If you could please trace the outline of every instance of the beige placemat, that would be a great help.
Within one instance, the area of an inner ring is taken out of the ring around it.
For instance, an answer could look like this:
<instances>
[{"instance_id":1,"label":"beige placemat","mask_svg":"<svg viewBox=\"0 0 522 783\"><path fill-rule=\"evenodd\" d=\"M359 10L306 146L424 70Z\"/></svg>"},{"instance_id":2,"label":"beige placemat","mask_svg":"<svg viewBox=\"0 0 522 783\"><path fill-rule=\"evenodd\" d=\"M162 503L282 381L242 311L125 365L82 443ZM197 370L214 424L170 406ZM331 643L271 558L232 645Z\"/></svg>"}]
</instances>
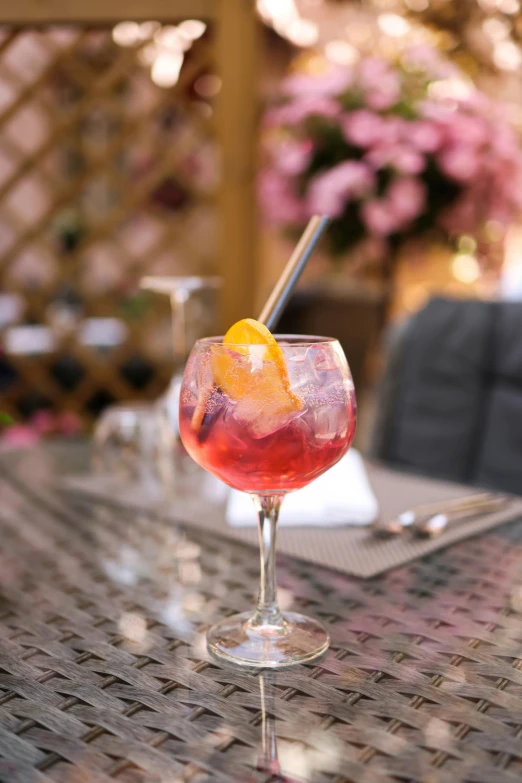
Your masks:
<instances>
[{"instance_id":1,"label":"beige placemat","mask_svg":"<svg viewBox=\"0 0 522 783\"><path fill-rule=\"evenodd\" d=\"M376 538L368 527L327 527L279 528L277 548L279 553L296 557L311 563L335 569L348 574L366 578L374 576L471 536L479 534L522 516L522 498L515 498L506 509L458 524L434 540L421 540L407 534L398 538L385 540ZM470 493L469 487L408 475L367 463L369 478L378 500L381 519L387 519L415 505L459 497ZM226 524L224 500L200 499L203 493L193 492L189 498L177 498L170 513L173 519L194 527L227 536L232 539L257 546L257 530L253 528L231 528ZM115 486L98 477L85 475L62 478L59 483L60 490L71 491L135 509L151 510L158 506L145 492Z\"/></svg>"}]
</instances>

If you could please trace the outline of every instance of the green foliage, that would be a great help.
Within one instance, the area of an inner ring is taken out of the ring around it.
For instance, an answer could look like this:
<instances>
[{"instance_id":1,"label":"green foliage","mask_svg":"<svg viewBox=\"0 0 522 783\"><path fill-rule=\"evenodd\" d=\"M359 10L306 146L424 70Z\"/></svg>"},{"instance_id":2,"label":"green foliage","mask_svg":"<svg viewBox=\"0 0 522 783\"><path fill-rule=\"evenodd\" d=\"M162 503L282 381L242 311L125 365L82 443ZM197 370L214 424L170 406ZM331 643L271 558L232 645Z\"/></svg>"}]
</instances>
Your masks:
<instances>
[{"instance_id":1,"label":"green foliage","mask_svg":"<svg viewBox=\"0 0 522 783\"><path fill-rule=\"evenodd\" d=\"M7 414L1 411L0 412L0 426L1 428L10 426L14 423L12 418Z\"/></svg>"}]
</instances>

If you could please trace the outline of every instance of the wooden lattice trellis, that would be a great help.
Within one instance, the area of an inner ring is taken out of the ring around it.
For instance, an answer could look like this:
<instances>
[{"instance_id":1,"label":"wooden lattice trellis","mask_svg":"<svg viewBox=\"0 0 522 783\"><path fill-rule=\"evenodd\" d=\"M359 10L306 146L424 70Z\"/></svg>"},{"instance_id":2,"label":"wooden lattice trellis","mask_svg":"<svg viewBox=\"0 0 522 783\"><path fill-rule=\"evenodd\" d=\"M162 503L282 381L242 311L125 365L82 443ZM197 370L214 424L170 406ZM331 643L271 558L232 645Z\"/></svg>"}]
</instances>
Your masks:
<instances>
[{"instance_id":1,"label":"wooden lattice trellis","mask_svg":"<svg viewBox=\"0 0 522 783\"><path fill-rule=\"evenodd\" d=\"M244 93L248 84L252 101L253 51L253 6L241 0L224 0L220 3L198 3L195 12L208 8L207 31L186 53L178 84L168 90L154 84L150 72L151 30L133 45L121 46L113 41L112 25L120 19L121 3L108 1L103 9L94 3L82 13L57 0L47 3L55 23L41 26L42 4L19 3L15 17L9 4L0 2L0 21L15 23L0 29L0 289L15 314L0 324L0 343L5 344L0 366L0 408L19 419L40 407L73 411L90 420L109 401L159 395L171 372L169 305L138 291L138 280L145 274L220 274L226 279L223 318L227 322L253 299L252 268L245 270L245 252L253 247L252 178L255 110L245 106ZM219 72L224 82L216 124L213 104L202 100L193 87L200 76ZM44 341L32 351L20 350L20 325L44 327L28 333ZM116 328L115 345L102 349L86 334ZM168 20L181 19L185 8L170 2ZM247 68L240 74L238 66L247 46ZM156 2L146 13L159 12L166 3ZM135 18L143 24L143 10ZM218 177L218 158L223 169ZM238 227L231 238L231 225Z\"/></svg>"}]
</instances>

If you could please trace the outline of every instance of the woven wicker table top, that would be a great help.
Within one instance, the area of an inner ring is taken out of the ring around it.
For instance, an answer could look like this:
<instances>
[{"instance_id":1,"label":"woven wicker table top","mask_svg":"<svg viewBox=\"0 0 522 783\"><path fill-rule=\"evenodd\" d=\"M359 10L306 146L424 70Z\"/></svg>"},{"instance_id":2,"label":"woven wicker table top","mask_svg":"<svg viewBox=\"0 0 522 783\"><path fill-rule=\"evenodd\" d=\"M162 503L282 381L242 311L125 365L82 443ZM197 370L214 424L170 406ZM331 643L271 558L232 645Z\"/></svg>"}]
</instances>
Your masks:
<instances>
[{"instance_id":1,"label":"woven wicker table top","mask_svg":"<svg viewBox=\"0 0 522 783\"><path fill-rule=\"evenodd\" d=\"M320 618L330 629L333 647L319 663L262 675L219 667L206 656L204 630L215 618L251 607L257 583L257 556L250 547L101 504L55 495L39 479L49 471L70 468L79 452L64 450L58 463L46 452L0 463L0 782L33 783L172 783L214 781L322 781L441 783L518 783L522 778L522 523L513 523L366 582L281 557L279 564L281 604Z\"/></svg>"}]
</instances>

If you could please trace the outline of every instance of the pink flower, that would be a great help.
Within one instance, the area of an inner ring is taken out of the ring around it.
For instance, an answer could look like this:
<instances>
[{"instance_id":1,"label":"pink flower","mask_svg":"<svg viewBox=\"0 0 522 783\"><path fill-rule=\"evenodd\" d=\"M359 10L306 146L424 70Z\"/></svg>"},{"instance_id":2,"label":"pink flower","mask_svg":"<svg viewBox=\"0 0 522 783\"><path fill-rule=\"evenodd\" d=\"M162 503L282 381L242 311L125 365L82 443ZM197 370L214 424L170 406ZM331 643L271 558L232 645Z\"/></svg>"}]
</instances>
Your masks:
<instances>
[{"instance_id":1,"label":"pink flower","mask_svg":"<svg viewBox=\"0 0 522 783\"><path fill-rule=\"evenodd\" d=\"M522 155L518 139L510 128L507 115L491 100L479 92L461 91L444 98L427 91L430 80L444 78L458 72L444 61L434 49L424 46L403 51L400 67L395 67L378 57L365 58L353 69L336 68L317 76L294 75L284 84L288 103L268 114L267 126L277 127L271 153L271 168L261 180L261 196L269 216L275 223L298 226L312 212L326 213L337 219L345 213L346 205L361 200L359 216L367 237L386 245L386 238L396 233L417 234L412 223L431 203L432 189L438 185L424 170L434 161L444 182L459 185L460 196L442 214L426 213L426 224L429 229L436 222L447 231L477 233L483 223L492 219L505 225L522 211ZM324 150L325 163L319 174L311 175L310 162L314 150ZM382 177L382 169L390 183L384 194L377 196L377 174ZM352 233L348 230L341 237L347 246L352 240ZM348 112L342 107L354 104L360 107ZM404 104L408 110L408 120L399 109ZM278 136L286 135L286 141L277 141ZM353 147L361 151L356 156Z\"/></svg>"},{"instance_id":2,"label":"pink flower","mask_svg":"<svg viewBox=\"0 0 522 783\"><path fill-rule=\"evenodd\" d=\"M323 118L335 118L340 114L341 110L340 104L332 98L326 97L315 97L304 97L293 101L269 113L267 120L269 125L276 125L291 126L299 124L311 116L319 116Z\"/></svg>"},{"instance_id":3,"label":"pink flower","mask_svg":"<svg viewBox=\"0 0 522 783\"><path fill-rule=\"evenodd\" d=\"M322 215L326 215L333 219L339 217L343 212L345 205L345 199L342 193L336 190L333 190L328 181L328 174L324 174L316 178L311 182L307 199L307 214L312 215L317 214Z\"/></svg>"},{"instance_id":4,"label":"pink flower","mask_svg":"<svg viewBox=\"0 0 522 783\"><path fill-rule=\"evenodd\" d=\"M267 219L274 224L287 224L300 223L304 216L303 203L293 192L290 184L291 180L283 176L275 170L266 170L261 175L259 185L259 196Z\"/></svg>"},{"instance_id":5,"label":"pink flower","mask_svg":"<svg viewBox=\"0 0 522 783\"><path fill-rule=\"evenodd\" d=\"M311 140L301 141L286 140L278 145L274 153L274 162L276 166L281 173L293 176L301 174L306 168L310 161L313 147Z\"/></svg>"},{"instance_id":6,"label":"pink flower","mask_svg":"<svg viewBox=\"0 0 522 783\"><path fill-rule=\"evenodd\" d=\"M480 167L480 160L475 149L464 144L455 144L441 151L438 158L441 169L450 178L458 182L468 182L478 175Z\"/></svg>"},{"instance_id":7,"label":"pink flower","mask_svg":"<svg viewBox=\"0 0 522 783\"><path fill-rule=\"evenodd\" d=\"M409 47L403 52L402 59L403 64L410 69L422 70L428 73L432 79L437 79L448 78L458 72L456 67L448 61L443 59L437 50L430 46L425 44L418 44Z\"/></svg>"},{"instance_id":8,"label":"pink flower","mask_svg":"<svg viewBox=\"0 0 522 783\"><path fill-rule=\"evenodd\" d=\"M369 147L377 143L381 137L384 124L382 118L378 115L365 109L361 109L348 113L342 118L341 125L344 135L348 142L361 147Z\"/></svg>"},{"instance_id":9,"label":"pink flower","mask_svg":"<svg viewBox=\"0 0 522 783\"><path fill-rule=\"evenodd\" d=\"M500 158L509 161L511 163L514 158L516 159L519 153L519 145L511 128L506 126L505 127L495 128L491 141L491 148L494 154Z\"/></svg>"},{"instance_id":10,"label":"pink flower","mask_svg":"<svg viewBox=\"0 0 522 783\"><path fill-rule=\"evenodd\" d=\"M409 123L399 117L393 117L378 118L381 120L379 133L378 133L365 157L373 166L379 169L388 165L392 165L396 160L398 155L404 152L413 152L416 157L416 162L410 165L417 171L424 167L421 155L420 161L417 149L411 149L408 140L408 133ZM409 168L407 162L405 167Z\"/></svg>"},{"instance_id":11,"label":"pink flower","mask_svg":"<svg viewBox=\"0 0 522 783\"><path fill-rule=\"evenodd\" d=\"M365 102L370 109L377 111L383 111L389 109L397 103L400 97L400 90L398 84L394 87L387 86L367 92L365 96Z\"/></svg>"},{"instance_id":12,"label":"pink flower","mask_svg":"<svg viewBox=\"0 0 522 783\"><path fill-rule=\"evenodd\" d=\"M371 109L377 111L385 110L397 103L400 97L400 81L397 73L390 69L388 65L384 60L377 58L367 58L361 61L358 71L358 82L364 93L364 99L367 106Z\"/></svg>"},{"instance_id":13,"label":"pink flower","mask_svg":"<svg viewBox=\"0 0 522 783\"><path fill-rule=\"evenodd\" d=\"M400 141L408 140L409 136L410 123L401 117L392 115L386 117L384 122L382 143L386 142L393 143Z\"/></svg>"},{"instance_id":14,"label":"pink flower","mask_svg":"<svg viewBox=\"0 0 522 783\"><path fill-rule=\"evenodd\" d=\"M426 204L426 193L425 186L418 180L414 178L400 178L393 181L389 187L385 197L367 202L361 208L362 217L369 231L378 236L387 236L400 230L420 215Z\"/></svg>"},{"instance_id":15,"label":"pink flower","mask_svg":"<svg viewBox=\"0 0 522 783\"><path fill-rule=\"evenodd\" d=\"M466 98L461 101L461 108L472 112L485 118L490 117L494 115L505 120L505 107L500 102L492 100L484 93L478 90L473 90Z\"/></svg>"},{"instance_id":16,"label":"pink flower","mask_svg":"<svg viewBox=\"0 0 522 783\"><path fill-rule=\"evenodd\" d=\"M31 425L36 431L38 433L42 435L49 434L55 430L55 418L53 413L47 410L40 410L32 416Z\"/></svg>"},{"instance_id":17,"label":"pink flower","mask_svg":"<svg viewBox=\"0 0 522 783\"><path fill-rule=\"evenodd\" d=\"M454 143L459 144L463 143L469 146L480 147L489 141L490 132L485 121L481 117L473 116L462 111L456 111L451 115L452 121L448 124L447 129L449 137Z\"/></svg>"},{"instance_id":18,"label":"pink flower","mask_svg":"<svg viewBox=\"0 0 522 783\"><path fill-rule=\"evenodd\" d=\"M388 146L377 146L366 154L366 158L372 165L379 169L389 166L404 174L418 174L424 170L425 166L425 157L415 149L402 144Z\"/></svg>"},{"instance_id":19,"label":"pink flower","mask_svg":"<svg viewBox=\"0 0 522 783\"><path fill-rule=\"evenodd\" d=\"M393 146L399 144L408 139L409 123L400 117L394 116L381 117L377 114L381 121L378 137L372 146L376 150L380 150L382 155L388 155L384 151Z\"/></svg>"},{"instance_id":20,"label":"pink flower","mask_svg":"<svg viewBox=\"0 0 522 783\"><path fill-rule=\"evenodd\" d=\"M289 96L298 98L305 97L310 97L317 98L338 96L347 90L353 84L353 76L351 71L345 68L336 67L331 69L325 73L313 76L304 74L296 74L289 77L283 82L283 93Z\"/></svg>"},{"instance_id":21,"label":"pink flower","mask_svg":"<svg viewBox=\"0 0 522 783\"><path fill-rule=\"evenodd\" d=\"M392 161L393 167L399 172L405 174L417 175L423 171L425 167L425 157L415 150L407 147L397 148L397 153L395 157Z\"/></svg>"},{"instance_id":22,"label":"pink flower","mask_svg":"<svg viewBox=\"0 0 522 783\"><path fill-rule=\"evenodd\" d=\"M311 214L325 214L331 217L340 217L348 201L352 198L359 198L367 194L375 186L375 177L373 171L364 163L357 161L346 161L313 178L310 184L307 201L307 211Z\"/></svg>"},{"instance_id":23,"label":"pink flower","mask_svg":"<svg viewBox=\"0 0 522 783\"><path fill-rule=\"evenodd\" d=\"M40 436L37 431L28 426L20 425L13 425L5 431L2 437L2 443L10 447L19 448L26 448L34 446L40 440Z\"/></svg>"},{"instance_id":24,"label":"pink flower","mask_svg":"<svg viewBox=\"0 0 522 783\"><path fill-rule=\"evenodd\" d=\"M419 120L414 122L409 123L408 133L411 144L419 150L423 152L432 153L439 149L442 142L442 133L435 123L423 120Z\"/></svg>"},{"instance_id":25,"label":"pink flower","mask_svg":"<svg viewBox=\"0 0 522 783\"><path fill-rule=\"evenodd\" d=\"M435 123L441 133L446 132L452 125L454 121L455 107L454 103L448 103L441 100L430 99L419 101L417 107L423 120L430 122Z\"/></svg>"},{"instance_id":26,"label":"pink flower","mask_svg":"<svg viewBox=\"0 0 522 783\"><path fill-rule=\"evenodd\" d=\"M358 82L363 89L372 89L378 87L382 79L390 73L389 67L386 61L377 57L367 57L360 62L358 70Z\"/></svg>"},{"instance_id":27,"label":"pink flower","mask_svg":"<svg viewBox=\"0 0 522 783\"><path fill-rule=\"evenodd\" d=\"M386 198L395 217L402 223L408 223L417 218L425 208L426 204L426 187L420 180L412 177L396 178L390 185L387 191Z\"/></svg>"},{"instance_id":28,"label":"pink flower","mask_svg":"<svg viewBox=\"0 0 522 783\"><path fill-rule=\"evenodd\" d=\"M392 212L387 201L383 199L375 199L364 203L361 207L361 216L369 231L376 236L383 237L394 233L400 226L400 222Z\"/></svg>"}]
</instances>

